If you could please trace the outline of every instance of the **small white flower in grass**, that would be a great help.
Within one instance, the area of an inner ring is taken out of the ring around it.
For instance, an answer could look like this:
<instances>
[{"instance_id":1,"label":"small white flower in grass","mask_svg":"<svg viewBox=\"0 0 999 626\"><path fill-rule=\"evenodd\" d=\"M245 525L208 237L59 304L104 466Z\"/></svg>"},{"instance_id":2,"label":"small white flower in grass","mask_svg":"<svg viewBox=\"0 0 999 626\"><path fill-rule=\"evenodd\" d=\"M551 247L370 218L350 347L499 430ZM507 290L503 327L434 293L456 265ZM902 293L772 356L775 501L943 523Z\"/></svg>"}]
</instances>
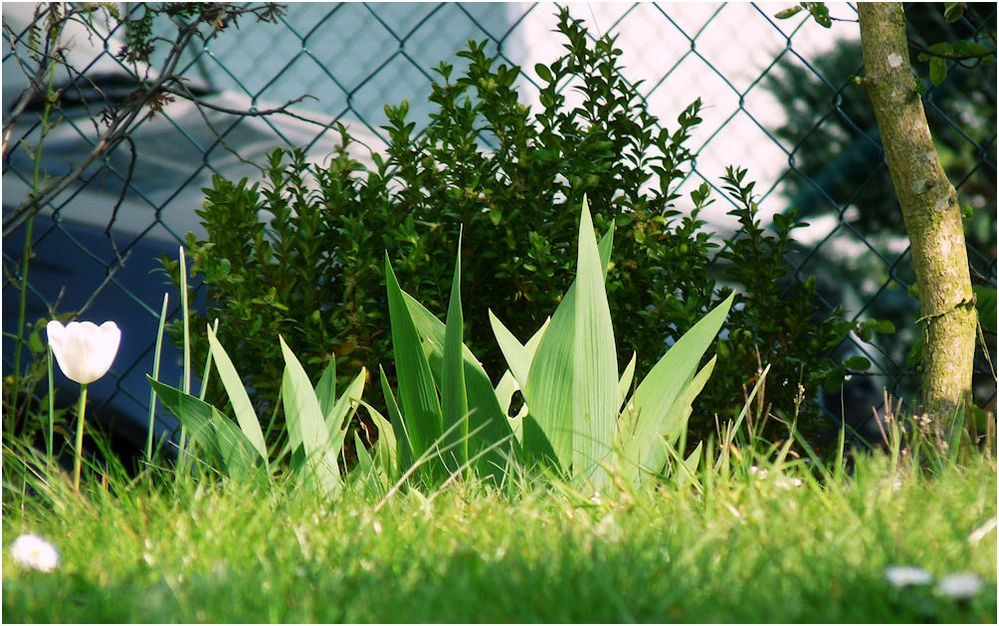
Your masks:
<instances>
[{"instance_id":1,"label":"small white flower in grass","mask_svg":"<svg viewBox=\"0 0 999 626\"><path fill-rule=\"evenodd\" d=\"M881 487L889 490L892 492L896 492L902 488L903 484L902 480L899 478L884 478L878 483Z\"/></svg>"},{"instance_id":2,"label":"small white flower in grass","mask_svg":"<svg viewBox=\"0 0 999 626\"><path fill-rule=\"evenodd\" d=\"M974 573L962 573L960 574L954 574L943 577L936 586L937 593L956 599L964 599L972 597L978 594L981 590L983 584L980 578Z\"/></svg>"},{"instance_id":3,"label":"small white flower in grass","mask_svg":"<svg viewBox=\"0 0 999 626\"><path fill-rule=\"evenodd\" d=\"M778 488L783 489L787 489L801 487L803 483L800 478L793 478L785 477L781 476L775 480L775 484Z\"/></svg>"},{"instance_id":4,"label":"small white flower in grass","mask_svg":"<svg viewBox=\"0 0 999 626\"><path fill-rule=\"evenodd\" d=\"M889 583L896 587L905 587L919 585L926 585L931 583L933 579L932 575L928 572L919 568L910 566L890 566L885 571L885 576Z\"/></svg>"},{"instance_id":5,"label":"small white flower in grass","mask_svg":"<svg viewBox=\"0 0 999 626\"><path fill-rule=\"evenodd\" d=\"M590 499L591 503L597 506L602 506L602 501L601 496L599 490L596 490Z\"/></svg>"},{"instance_id":6,"label":"small white flower in grass","mask_svg":"<svg viewBox=\"0 0 999 626\"><path fill-rule=\"evenodd\" d=\"M82 385L92 383L105 375L113 362L119 348L121 337L121 331L113 321L108 321L99 326L91 322L71 322L65 326L57 321L50 321L46 326L48 340L61 371L70 379Z\"/></svg>"},{"instance_id":7,"label":"small white flower in grass","mask_svg":"<svg viewBox=\"0 0 999 626\"><path fill-rule=\"evenodd\" d=\"M10 547L11 555L15 563L21 567L48 572L55 570L59 562L59 554L54 546L37 535L31 534L26 534L18 537L13 541Z\"/></svg>"},{"instance_id":8,"label":"small white flower in grass","mask_svg":"<svg viewBox=\"0 0 999 626\"><path fill-rule=\"evenodd\" d=\"M778 475L772 483L779 489L788 489L802 486L803 482L800 478L787 477ZM750 475L761 481L769 479L769 473L767 469L763 469L756 466L750 466L749 471Z\"/></svg>"}]
</instances>

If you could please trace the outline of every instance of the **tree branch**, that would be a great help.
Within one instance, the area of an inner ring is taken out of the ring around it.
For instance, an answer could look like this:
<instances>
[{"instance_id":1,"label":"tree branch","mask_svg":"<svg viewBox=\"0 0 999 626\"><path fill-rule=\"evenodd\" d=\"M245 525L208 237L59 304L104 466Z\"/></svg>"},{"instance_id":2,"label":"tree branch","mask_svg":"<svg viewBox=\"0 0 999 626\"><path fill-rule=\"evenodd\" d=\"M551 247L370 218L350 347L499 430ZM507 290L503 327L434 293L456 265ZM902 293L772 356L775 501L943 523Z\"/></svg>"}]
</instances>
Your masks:
<instances>
[{"instance_id":1,"label":"tree branch","mask_svg":"<svg viewBox=\"0 0 999 626\"><path fill-rule=\"evenodd\" d=\"M948 424L970 398L975 350L976 310L967 304L974 301L961 214L956 191L943 170L912 75L906 31L906 19L901 3L859 3L862 54L867 75L864 83L871 99L896 195L902 211L917 280L926 349L923 361L922 392L924 409Z\"/></svg>"},{"instance_id":2,"label":"tree branch","mask_svg":"<svg viewBox=\"0 0 999 626\"><path fill-rule=\"evenodd\" d=\"M113 150L134 127L152 115L152 111L136 122L145 107L161 96L163 84L177 80L174 74L182 52L197 31L196 26L190 25L180 31L157 79L146 89L140 91L140 95L122 117L116 115L106 132L98 138L95 146L82 162L69 173L57 179L44 187L38 195L29 198L15 209L9 218L3 221L3 237L5 238L23 224L43 207L71 185L101 156Z\"/></svg>"}]
</instances>

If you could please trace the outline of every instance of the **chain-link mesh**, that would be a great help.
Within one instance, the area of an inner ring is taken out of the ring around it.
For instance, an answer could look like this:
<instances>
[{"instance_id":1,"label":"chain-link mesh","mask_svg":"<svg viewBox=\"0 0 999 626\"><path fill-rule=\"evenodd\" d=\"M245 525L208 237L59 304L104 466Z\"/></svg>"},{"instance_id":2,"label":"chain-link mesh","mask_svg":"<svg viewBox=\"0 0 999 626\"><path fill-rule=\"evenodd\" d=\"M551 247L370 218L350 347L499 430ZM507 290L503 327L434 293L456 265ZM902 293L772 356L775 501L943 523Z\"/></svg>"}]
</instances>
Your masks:
<instances>
[{"instance_id":1,"label":"chain-link mesh","mask_svg":"<svg viewBox=\"0 0 999 626\"><path fill-rule=\"evenodd\" d=\"M302 147L317 162L329 155L338 137L334 124L341 121L371 149L384 147L384 105L407 100L418 127L429 120L432 70L442 59L462 68L456 54L471 39L489 41L489 51L525 69L519 83L525 101L536 104L535 63L555 59L563 42L556 31L556 4L292 4L276 24L245 22L189 49L180 68L192 88L215 108L178 101L142 124L127 142L85 172L80 185L70 187L47 206L34 225L27 321L47 316L50 305L66 311L88 306L87 318L125 320L125 346L108 379L97 384L91 394L125 415L145 415L154 336L165 282L151 274L160 253L174 254L186 231L202 232L194 212L213 173L229 177L254 176L264 154L277 146ZM892 318L899 333L863 342L852 336L840 353L866 355L875 366L863 384L911 397L917 379L908 352L918 336L911 261L866 94L854 78L862 73L855 7L833 4L833 15L844 20L825 30L804 16L777 21L774 5L700 4L572 5L571 12L588 23L591 35L617 34L626 78L638 86L652 113L667 123L696 96L704 100L703 122L693 139L700 156L683 189L706 182L716 188L725 164L745 165L758 182L763 217L795 206L812 226L798 231L799 249L788 261L798 279L817 274L825 306L842 306L850 319ZM923 95L948 174L973 214L968 220L969 252L976 284L996 287L996 150L995 71L951 62L947 79ZM46 138L41 169L50 176L66 173L92 147L97 131L85 109L66 100L58 127ZM955 25L944 22L940 6L922 10L910 26L917 45L966 36L994 49L995 5L978 6ZM39 124L37 113L15 126L4 160L4 214L23 201L32 185ZM79 70L103 96L113 98L113 77L129 74L115 56L124 33L115 31L91 40ZM4 372L11 371L24 229L4 238ZM15 95L20 32L5 5L4 21L12 36L3 51L5 112ZM975 377L979 401L994 402L995 380L984 358ZM226 108L260 111L306 96L288 108L293 115L237 116ZM723 208L708 217L719 234L731 231L732 225ZM994 358L994 336L985 337Z\"/></svg>"}]
</instances>

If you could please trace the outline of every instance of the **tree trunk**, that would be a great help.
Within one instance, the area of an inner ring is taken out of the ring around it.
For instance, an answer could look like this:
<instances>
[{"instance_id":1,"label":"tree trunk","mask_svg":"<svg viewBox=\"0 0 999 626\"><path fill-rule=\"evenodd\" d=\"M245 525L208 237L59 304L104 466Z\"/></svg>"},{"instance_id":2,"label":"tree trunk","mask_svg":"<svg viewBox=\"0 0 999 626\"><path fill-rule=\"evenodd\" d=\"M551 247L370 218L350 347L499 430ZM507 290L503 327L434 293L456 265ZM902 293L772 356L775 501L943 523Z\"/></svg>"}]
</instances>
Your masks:
<instances>
[{"instance_id":1,"label":"tree trunk","mask_svg":"<svg viewBox=\"0 0 999 626\"><path fill-rule=\"evenodd\" d=\"M924 341L922 392L923 410L947 423L970 398L977 323L961 214L957 194L942 168L929 129L909 59L905 16L901 3L860 2L858 6L865 73L864 82L872 101L890 173L909 237L921 305L921 323Z\"/></svg>"}]
</instances>

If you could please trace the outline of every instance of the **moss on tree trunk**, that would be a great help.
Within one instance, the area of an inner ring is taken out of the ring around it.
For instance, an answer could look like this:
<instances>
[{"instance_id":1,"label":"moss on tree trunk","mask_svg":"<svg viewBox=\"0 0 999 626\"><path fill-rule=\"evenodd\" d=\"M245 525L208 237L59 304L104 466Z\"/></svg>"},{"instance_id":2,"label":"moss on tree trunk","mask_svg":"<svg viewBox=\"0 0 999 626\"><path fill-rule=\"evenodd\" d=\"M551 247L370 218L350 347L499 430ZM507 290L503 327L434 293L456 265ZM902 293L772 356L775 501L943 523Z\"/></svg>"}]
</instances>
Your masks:
<instances>
[{"instance_id":1,"label":"moss on tree trunk","mask_svg":"<svg viewBox=\"0 0 999 626\"><path fill-rule=\"evenodd\" d=\"M894 187L900 204L910 242L921 306L920 322L926 347L923 358L922 398L925 410L943 420L949 419L970 397L977 321L960 210L956 191L942 168L928 126L909 59L905 16L901 3L862 2L858 4L865 71L864 82L871 98Z\"/></svg>"}]
</instances>

